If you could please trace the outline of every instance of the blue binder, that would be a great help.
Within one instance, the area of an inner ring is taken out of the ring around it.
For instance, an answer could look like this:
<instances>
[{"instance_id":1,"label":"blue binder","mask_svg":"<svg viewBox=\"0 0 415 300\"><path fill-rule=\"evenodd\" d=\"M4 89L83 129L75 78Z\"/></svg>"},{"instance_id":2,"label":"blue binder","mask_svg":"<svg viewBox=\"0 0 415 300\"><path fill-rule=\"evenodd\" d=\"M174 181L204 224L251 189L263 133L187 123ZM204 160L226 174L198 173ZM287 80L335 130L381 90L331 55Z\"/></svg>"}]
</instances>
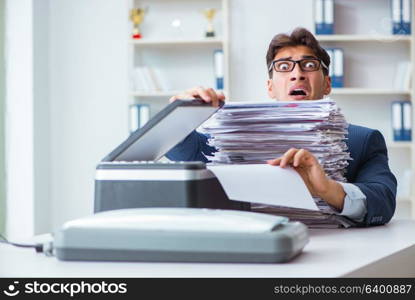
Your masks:
<instances>
[{"instance_id":1,"label":"blue binder","mask_svg":"<svg viewBox=\"0 0 415 300\"><path fill-rule=\"evenodd\" d=\"M147 123L150 118L150 106L147 104L131 104L129 108L130 117L129 120L130 133L133 132L142 127Z\"/></svg>"},{"instance_id":2,"label":"blue binder","mask_svg":"<svg viewBox=\"0 0 415 300\"><path fill-rule=\"evenodd\" d=\"M324 13L324 1L322 0L315 0L314 4L315 6L315 33L318 34L324 34L325 30L323 17Z\"/></svg>"},{"instance_id":3,"label":"blue binder","mask_svg":"<svg viewBox=\"0 0 415 300\"><path fill-rule=\"evenodd\" d=\"M403 139L403 108L402 101L393 101L391 107L391 119L392 123L393 139L395 141L402 141Z\"/></svg>"},{"instance_id":4,"label":"blue binder","mask_svg":"<svg viewBox=\"0 0 415 300\"><path fill-rule=\"evenodd\" d=\"M315 30L316 34L334 34L334 0L315 0Z\"/></svg>"},{"instance_id":5,"label":"blue binder","mask_svg":"<svg viewBox=\"0 0 415 300\"><path fill-rule=\"evenodd\" d=\"M325 49L328 54L330 58L329 70L328 73L329 77L333 80L333 75L334 77L333 70L334 60L333 49L331 48L327 48Z\"/></svg>"},{"instance_id":6,"label":"blue binder","mask_svg":"<svg viewBox=\"0 0 415 300\"><path fill-rule=\"evenodd\" d=\"M391 0L391 5L392 25L392 32L394 35L397 34L401 34L402 30L402 21L401 23L402 17L401 0Z\"/></svg>"},{"instance_id":7,"label":"blue binder","mask_svg":"<svg viewBox=\"0 0 415 300\"><path fill-rule=\"evenodd\" d=\"M221 90L225 89L224 88L224 69L223 71L224 65L224 59L223 50L219 49L214 51L214 69L215 77L216 89Z\"/></svg>"},{"instance_id":8,"label":"blue binder","mask_svg":"<svg viewBox=\"0 0 415 300\"><path fill-rule=\"evenodd\" d=\"M401 0L402 6L402 21L401 19L402 34L409 35L411 34L412 5L412 1L410 0Z\"/></svg>"},{"instance_id":9,"label":"blue binder","mask_svg":"<svg viewBox=\"0 0 415 300\"><path fill-rule=\"evenodd\" d=\"M324 0L324 18L325 34L333 34L334 32L334 0Z\"/></svg>"},{"instance_id":10,"label":"blue binder","mask_svg":"<svg viewBox=\"0 0 415 300\"><path fill-rule=\"evenodd\" d=\"M402 122L402 140L405 141L411 141L412 131L412 109L411 102L409 101L404 101L401 103L402 107L402 117L403 115Z\"/></svg>"},{"instance_id":11,"label":"blue binder","mask_svg":"<svg viewBox=\"0 0 415 300\"><path fill-rule=\"evenodd\" d=\"M391 0L391 4L392 24L392 33L395 35L400 34L409 35L411 34L412 12L412 0Z\"/></svg>"},{"instance_id":12,"label":"blue binder","mask_svg":"<svg viewBox=\"0 0 415 300\"><path fill-rule=\"evenodd\" d=\"M333 62L333 75L331 78L332 83L332 87L336 88L340 88L344 87L344 53L343 49L339 48L332 48Z\"/></svg>"}]
</instances>

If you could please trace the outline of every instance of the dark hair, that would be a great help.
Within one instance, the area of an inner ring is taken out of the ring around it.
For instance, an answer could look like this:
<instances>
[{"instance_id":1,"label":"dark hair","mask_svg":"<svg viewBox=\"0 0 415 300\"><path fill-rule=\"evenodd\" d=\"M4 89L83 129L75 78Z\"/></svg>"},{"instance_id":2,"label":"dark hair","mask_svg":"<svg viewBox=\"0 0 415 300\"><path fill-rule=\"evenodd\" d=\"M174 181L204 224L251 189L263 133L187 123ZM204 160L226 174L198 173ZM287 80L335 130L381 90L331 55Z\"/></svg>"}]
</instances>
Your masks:
<instances>
[{"instance_id":1,"label":"dark hair","mask_svg":"<svg viewBox=\"0 0 415 300\"><path fill-rule=\"evenodd\" d=\"M285 47L306 46L313 51L317 58L321 59L328 68L330 64L330 58L328 54L325 49L321 47L319 43L311 32L304 28L299 27L294 30L291 35L283 34L283 33L275 35L271 42L270 42L266 57L267 68L269 73L269 78L272 78L272 70L269 72L269 68L275 56L281 48ZM328 75L328 70L323 67L322 69L324 75Z\"/></svg>"}]
</instances>

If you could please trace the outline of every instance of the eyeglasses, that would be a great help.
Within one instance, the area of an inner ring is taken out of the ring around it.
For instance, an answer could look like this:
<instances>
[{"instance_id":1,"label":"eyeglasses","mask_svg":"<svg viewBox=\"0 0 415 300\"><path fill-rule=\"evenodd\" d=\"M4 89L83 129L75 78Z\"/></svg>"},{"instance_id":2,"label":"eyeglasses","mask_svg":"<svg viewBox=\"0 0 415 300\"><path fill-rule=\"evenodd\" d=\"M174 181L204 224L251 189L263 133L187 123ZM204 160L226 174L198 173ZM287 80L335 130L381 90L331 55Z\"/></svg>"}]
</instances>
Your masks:
<instances>
[{"instance_id":1,"label":"eyeglasses","mask_svg":"<svg viewBox=\"0 0 415 300\"><path fill-rule=\"evenodd\" d=\"M328 67L324 64L324 62L319 59L315 58L304 58L306 59L294 60L288 59L284 59L276 60L272 62L269 68L269 72L270 70L271 72L273 67L276 72L290 72L294 69L296 64L298 63L300 67L300 69L304 72L313 72L319 70L320 66L323 66L328 71Z\"/></svg>"}]
</instances>

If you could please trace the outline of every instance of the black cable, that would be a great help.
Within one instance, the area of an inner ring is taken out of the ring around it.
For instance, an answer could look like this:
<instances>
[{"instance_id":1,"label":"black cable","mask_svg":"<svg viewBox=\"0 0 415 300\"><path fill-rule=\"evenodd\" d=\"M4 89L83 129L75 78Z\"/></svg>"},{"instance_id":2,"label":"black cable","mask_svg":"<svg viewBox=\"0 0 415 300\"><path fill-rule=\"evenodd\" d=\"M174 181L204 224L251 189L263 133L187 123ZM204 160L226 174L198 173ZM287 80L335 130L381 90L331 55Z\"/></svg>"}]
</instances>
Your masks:
<instances>
[{"instance_id":1,"label":"black cable","mask_svg":"<svg viewBox=\"0 0 415 300\"><path fill-rule=\"evenodd\" d=\"M43 245L41 244L23 244L11 242L7 240L4 236L0 234L0 238L3 240L0 240L0 243L8 244L13 246L27 248L33 248L37 251L35 252L43 252Z\"/></svg>"}]
</instances>

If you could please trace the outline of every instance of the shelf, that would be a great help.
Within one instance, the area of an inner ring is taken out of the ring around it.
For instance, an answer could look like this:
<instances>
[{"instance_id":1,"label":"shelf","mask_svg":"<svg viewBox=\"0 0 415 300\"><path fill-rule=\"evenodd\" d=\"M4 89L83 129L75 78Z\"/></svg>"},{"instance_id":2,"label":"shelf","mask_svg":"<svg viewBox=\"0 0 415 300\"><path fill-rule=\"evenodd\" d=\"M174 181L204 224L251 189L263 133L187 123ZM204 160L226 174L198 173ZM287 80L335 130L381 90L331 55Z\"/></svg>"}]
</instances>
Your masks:
<instances>
[{"instance_id":1,"label":"shelf","mask_svg":"<svg viewBox=\"0 0 415 300\"><path fill-rule=\"evenodd\" d=\"M377 95L410 95L410 91L402 91L383 89L375 89L353 88L333 88L330 95ZM136 97L162 97L171 96L182 93L182 90L178 91L170 90L172 91L135 91L130 93L131 96ZM402 144L406 142L401 142ZM397 144L400 144L398 141Z\"/></svg>"},{"instance_id":2,"label":"shelf","mask_svg":"<svg viewBox=\"0 0 415 300\"><path fill-rule=\"evenodd\" d=\"M408 96L412 93L408 90L402 90L388 89L366 88L332 88L331 94L334 95L408 95Z\"/></svg>"},{"instance_id":3,"label":"shelf","mask_svg":"<svg viewBox=\"0 0 415 300\"><path fill-rule=\"evenodd\" d=\"M408 141L403 141L401 142L390 142L387 144L387 148L404 149L411 149L412 147L412 142Z\"/></svg>"},{"instance_id":4,"label":"shelf","mask_svg":"<svg viewBox=\"0 0 415 300\"><path fill-rule=\"evenodd\" d=\"M157 97L172 96L184 92L182 91L133 91L135 92L131 92L131 96L140 97Z\"/></svg>"},{"instance_id":5,"label":"shelf","mask_svg":"<svg viewBox=\"0 0 415 300\"><path fill-rule=\"evenodd\" d=\"M333 88L330 95L410 95L410 91L402 91L390 89L382 89L360 88ZM177 91L171 90L173 91L137 91L131 92L131 96L168 96L175 95L184 91Z\"/></svg>"},{"instance_id":6,"label":"shelf","mask_svg":"<svg viewBox=\"0 0 415 300\"><path fill-rule=\"evenodd\" d=\"M409 203L411 202L411 198L408 196L399 196L397 197L396 198L397 202L406 203L406 202Z\"/></svg>"},{"instance_id":7,"label":"shelf","mask_svg":"<svg viewBox=\"0 0 415 300\"><path fill-rule=\"evenodd\" d=\"M168 91L134 91L130 93L131 96L138 97L159 97L172 96L180 94L184 92L184 90L172 90ZM221 90L217 90L215 91L225 93L225 91Z\"/></svg>"},{"instance_id":8,"label":"shelf","mask_svg":"<svg viewBox=\"0 0 415 300\"><path fill-rule=\"evenodd\" d=\"M408 44L411 40L411 35L316 35L317 40L321 42L408 42Z\"/></svg>"},{"instance_id":9,"label":"shelf","mask_svg":"<svg viewBox=\"0 0 415 300\"><path fill-rule=\"evenodd\" d=\"M131 44L143 46L161 46L184 45L221 45L223 44L223 40L219 38L206 38L202 39L175 39L177 40L169 39L137 39L139 40L134 39L130 40Z\"/></svg>"}]
</instances>

